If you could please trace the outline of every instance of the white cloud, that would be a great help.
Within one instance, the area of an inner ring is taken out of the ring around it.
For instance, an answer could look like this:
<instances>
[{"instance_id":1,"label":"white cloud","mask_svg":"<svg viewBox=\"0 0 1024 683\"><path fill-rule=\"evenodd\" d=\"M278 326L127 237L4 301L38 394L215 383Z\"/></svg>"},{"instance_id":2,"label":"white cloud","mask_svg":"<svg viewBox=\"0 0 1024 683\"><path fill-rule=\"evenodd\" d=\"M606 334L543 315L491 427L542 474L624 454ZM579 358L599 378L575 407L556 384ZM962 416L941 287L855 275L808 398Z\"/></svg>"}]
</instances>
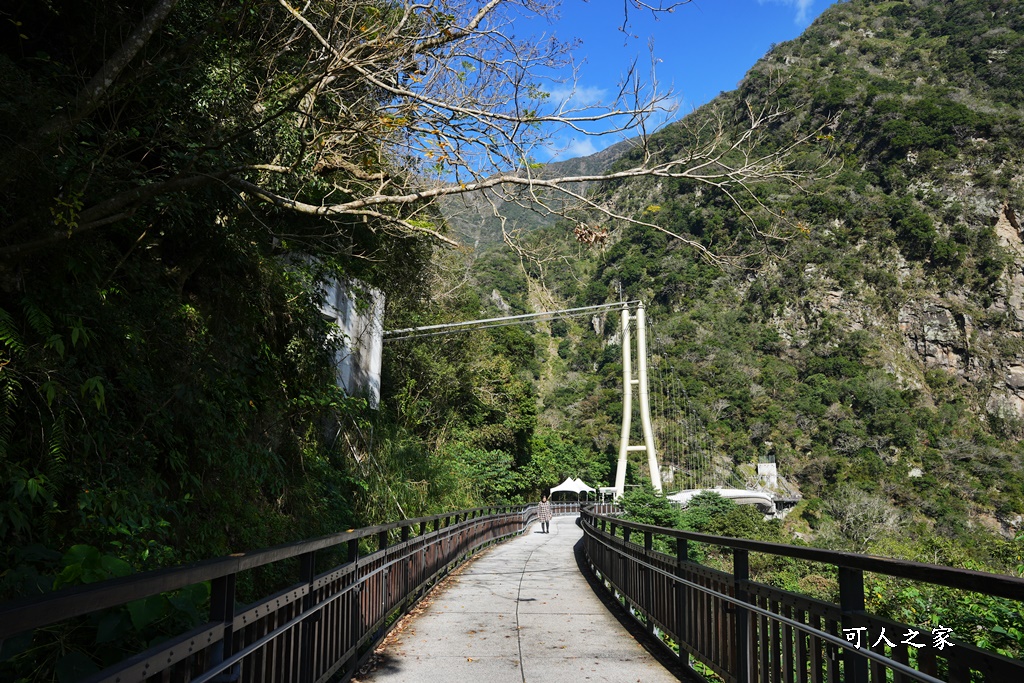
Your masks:
<instances>
[{"instance_id":1,"label":"white cloud","mask_svg":"<svg viewBox=\"0 0 1024 683\"><path fill-rule=\"evenodd\" d=\"M601 103L605 97L607 92L605 88L593 86L579 86L573 87L560 85L549 90L549 102L559 105L563 103L572 108L589 107Z\"/></svg>"},{"instance_id":2,"label":"white cloud","mask_svg":"<svg viewBox=\"0 0 1024 683\"><path fill-rule=\"evenodd\" d=\"M798 11L795 21L798 23L804 23L807 19L808 12L813 4L813 0L796 0L795 4Z\"/></svg>"},{"instance_id":3,"label":"white cloud","mask_svg":"<svg viewBox=\"0 0 1024 683\"><path fill-rule=\"evenodd\" d=\"M607 144L595 145L595 138L582 136L567 139L563 138L552 140L551 144L544 148L549 157L541 161L559 161L592 155L607 146Z\"/></svg>"},{"instance_id":4,"label":"white cloud","mask_svg":"<svg viewBox=\"0 0 1024 683\"><path fill-rule=\"evenodd\" d=\"M573 158L591 155L600 150L596 147L592 138L583 138L581 139L573 139L564 151L562 155L563 158Z\"/></svg>"},{"instance_id":5,"label":"white cloud","mask_svg":"<svg viewBox=\"0 0 1024 683\"><path fill-rule=\"evenodd\" d=\"M781 4L795 8L797 13L793 21L798 24L803 24L807 22L808 14L810 9L814 3L814 0L758 0L759 3L772 2L777 4Z\"/></svg>"}]
</instances>

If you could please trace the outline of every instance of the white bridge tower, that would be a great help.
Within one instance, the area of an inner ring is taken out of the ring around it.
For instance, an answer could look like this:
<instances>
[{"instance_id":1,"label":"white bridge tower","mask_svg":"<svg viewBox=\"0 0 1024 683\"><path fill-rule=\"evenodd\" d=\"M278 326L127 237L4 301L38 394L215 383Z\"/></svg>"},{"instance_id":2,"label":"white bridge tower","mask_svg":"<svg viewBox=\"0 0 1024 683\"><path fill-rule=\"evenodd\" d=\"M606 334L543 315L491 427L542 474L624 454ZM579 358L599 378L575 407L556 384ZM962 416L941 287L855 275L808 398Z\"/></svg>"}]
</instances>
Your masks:
<instances>
[{"instance_id":1,"label":"white bridge tower","mask_svg":"<svg viewBox=\"0 0 1024 683\"><path fill-rule=\"evenodd\" d=\"M656 492L662 493L662 486L660 468L655 447L650 412L647 365L646 330L645 310L643 303L639 302L635 315L631 315L627 304L623 304L621 313L623 368L623 403L622 424L618 462L615 481L615 497L619 499L624 493L628 453L635 451L645 451L647 455L652 485ZM634 386L637 388L643 437L643 445L634 445L630 443L632 420L632 399ZM630 320L636 322L637 352L637 379L632 378L632 344L630 330Z\"/></svg>"}]
</instances>

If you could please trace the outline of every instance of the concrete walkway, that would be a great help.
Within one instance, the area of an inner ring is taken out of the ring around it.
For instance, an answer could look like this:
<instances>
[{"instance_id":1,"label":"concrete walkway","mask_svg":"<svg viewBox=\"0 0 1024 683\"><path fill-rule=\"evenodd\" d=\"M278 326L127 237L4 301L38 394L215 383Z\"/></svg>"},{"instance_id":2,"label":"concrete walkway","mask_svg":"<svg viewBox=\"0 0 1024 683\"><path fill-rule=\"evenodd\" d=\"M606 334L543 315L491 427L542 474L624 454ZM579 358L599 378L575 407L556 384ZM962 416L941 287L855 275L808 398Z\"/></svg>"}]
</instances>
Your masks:
<instances>
[{"instance_id":1,"label":"concrete walkway","mask_svg":"<svg viewBox=\"0 0 1024 683\"><path fill-rule=\"evenodd\" d=\"M574 517L555 517L549 534L538 534L539 524L532 527L526 535L484 552L426 598L415 614L385 639L372 670L355 678L358 682L449 683L534 683L544 681L574 681L659 683L686 679L684 670L669 671L631 635L624 624L629 618L616 617L597 595L581 573L574 548L583 536Z\"/></svg>"}]
</instances>

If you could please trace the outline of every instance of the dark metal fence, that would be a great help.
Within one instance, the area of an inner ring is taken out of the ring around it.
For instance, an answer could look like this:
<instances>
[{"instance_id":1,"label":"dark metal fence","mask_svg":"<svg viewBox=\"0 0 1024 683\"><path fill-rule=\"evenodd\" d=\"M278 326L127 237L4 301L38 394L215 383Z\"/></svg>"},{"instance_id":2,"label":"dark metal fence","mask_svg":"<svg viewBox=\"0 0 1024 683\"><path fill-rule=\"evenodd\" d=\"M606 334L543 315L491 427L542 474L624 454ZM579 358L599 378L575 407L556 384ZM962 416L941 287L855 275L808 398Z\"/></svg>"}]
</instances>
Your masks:
<instances>
[{"instance_id":1,"label":"dark metal fence","mask_svg":"<svg viewBox=\"0 0 1024 683\"><path fill-rule=\"evenodd\" d=\"M87 679L89 683L143 681L179 682L230 681L269 683L297 681L303 683L349 678L384 637L392 623L449 572L481 548L522 533L536 517L536 506L479 509L404 521L340 533L331 536L56 592L37 599L0 606L0 645L5 638L204 582L212 582L208 622L188 633L179 635ZM297 583L248 607L236 606L235 582L243 572L298 561ZM324 573L315 572L317 553L342 553L344 562ZM575 514L577 504L558 504L555 514Z\"/></svg>"},{"instance_id":2,"label":"dark metal fence","mask_svg":"<svg viewBox=\"0 0 1024 683\"><path fill-rule=\"evenodd\" d=\"M864 572L947 586L1024 603L1024 579L840 552L712 536L633 523L586 508L579 513L584 531L585 552L593 571L652 631L675 641L681 657L696 659L727 682L846 683L900 683L912 681L963 683L1008 683L1024 680L1024 663L949 637L950 647L934 648L932 632L881 618L865 612ZM836 568L840 601L837 605L749 580L749 552L824 563ZM689 542L707 543L732 550L733 573L718 571L689 560ZM654 536L671 539L676 554L654 551ZM875 635L889 633L890 647L881 638L872 646ZM868 633L859 649L851 638ZM907 637L908 630L919 631L918 641ZM913 642L922 642L927 646L915 649Z\"/></svg>"}]
</instances>

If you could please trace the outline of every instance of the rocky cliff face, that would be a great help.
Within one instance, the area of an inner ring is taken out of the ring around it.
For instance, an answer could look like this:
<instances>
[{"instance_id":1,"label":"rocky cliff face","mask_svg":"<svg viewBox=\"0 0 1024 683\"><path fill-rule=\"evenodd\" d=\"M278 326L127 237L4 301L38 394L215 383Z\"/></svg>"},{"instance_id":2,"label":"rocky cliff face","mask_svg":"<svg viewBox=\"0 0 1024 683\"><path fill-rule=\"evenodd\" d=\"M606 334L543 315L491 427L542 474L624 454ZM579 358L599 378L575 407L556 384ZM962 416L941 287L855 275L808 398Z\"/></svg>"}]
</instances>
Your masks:
<instances>
[{"instance_id":1,"label":"rocky cliff face","mask_svg":"<svg viewBox=\"0 0 1024 683\"><path fill-rule=\"evenodd\" d=\"M828 224L818 217L819 247L829 248L828 258L803 263L804 292L773 317L781 335L799 348L827 316L846 330L870 330L883 346L887 368L907 387L927 390L924 373L937 370L955 377L972 397L973 409L1019 425L1024 422L1024 244L1019 217L1024 210L1024 154L1019 137L1024 108L1018 95L1003 88L1015 77L1005 67L1024 58L1024 5L1018 2L888 3L861 1L834 7L798 41L776 48L752 72L774 70L788 76L812 93L812 110L844 110L839 134L845 142L848 178L860 174L862 182L818 186L833 195L847 193L853 201ZM837 260L859 263L852 273L836 266ZM858 220L870 227L859 229L849 224ZM857 242L842 244L852 234Z\"/></svg>"},{"instance_id":2,"label":"rocky cliff face","mask_svg":"<svg viewBox=\"0 0 1024 683\"><path fill-rule=\"evenodd\" d=\"M803 274L808 289L798 304L786 306L774 319L774 324L787 343L801 348L828 315L838 320L841 327L852 331L868 329L883 342L890 357L888 367L907 387L924 388L923 373L936 369L956 377L983 400L975 406L1007 420L1024 420L1024 244L1013 207L1002 205L992 218L1005 268L1003 273L986 293L962 287L948 290L932 287L920 271L898 254L892 254L891 271L896 273L902 294L894 301L895 309L888 313L870 301L878 296L870 284L858 279L855 287L846 290L814 263L805 264Z\"/></svg>"}]
</instances>

